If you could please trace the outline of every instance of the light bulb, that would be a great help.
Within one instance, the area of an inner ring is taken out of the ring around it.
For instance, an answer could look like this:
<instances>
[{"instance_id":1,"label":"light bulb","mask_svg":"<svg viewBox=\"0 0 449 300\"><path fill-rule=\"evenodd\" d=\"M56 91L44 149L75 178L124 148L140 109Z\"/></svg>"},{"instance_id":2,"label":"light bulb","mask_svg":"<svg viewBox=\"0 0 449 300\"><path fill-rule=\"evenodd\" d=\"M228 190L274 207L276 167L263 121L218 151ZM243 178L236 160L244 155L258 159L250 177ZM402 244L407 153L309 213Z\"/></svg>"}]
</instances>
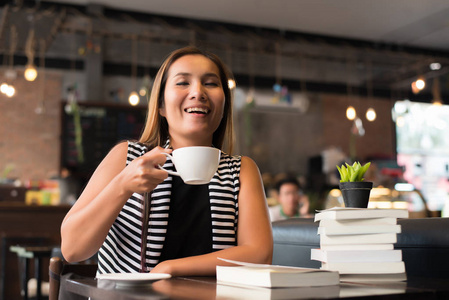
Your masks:
<instances>
[{"instance_id":1,"label":"light bulb","mask_svg":"<svg viewBox=\"0 0 449 300\"><path fill-rule=\"evenodd\" d=\"M375 120L377 116L375 111L374 108L369 108L366 113L366 117L368 121L372 121L371 122Z\"/></svg>"},{"instance_id":2,"label":"light bulb","mask_svg":"<svg viewBox=\"0 0 449 300\"><path fill-rule=\"evenodd\" d=\"M228 80L228 86L230 90L231 88L231 90L235 88L236 87L236 83L235 80L231 79Z\"/></svg>"},{"instance_id":3,"label":"light bulb","mask_svg":"<svg viewBox=\"0 0 449 300\"><path fill-rule=\"evenodd\" d=\"M9 87L7 83L5 83L5 82L1 84L0 89L1 93L6 94L8 90Z\"/></svg>"},{"instance_id":4,"label":"light bulb","mask_svg":"<svg viewBox=\"0 0 449 300\"><path fill-rule=\"evenodd\" d=\"M350 106L349 105L346 111L346 116L348 120L354 120L356 116L356 112L354 107Z\"/></svg>"},{"instance_id":5,"label":"light bulb","mask_svg":"<svg viewBox=\"0 0 449 300\"><path fill-rule=\"evenodd\" d=\"M129 103L133 106L137 106L135 105L139 104L140 100L139 95L134 91L132 92L131 92L128 99Z\"/></svg>"},{"instance_id":6,"label":"light bulb","mask_svg":"<svg viewBox=\"0 0 449 300\"><path fill-rule=\"evenodd\" d=\"M15 89L14 86L10 85L9 84L8 89L6 92L6 95L9 97L13 97L15 93Z\"/></svg>"},{"instance_id":7,"label":"light bulb","mask_svg":"<svg viewBox=\"0 0 449 300\"><path fill-rule=\"evenodd\" d=\"M24 76L27 81L34 81L36 78L38 74L37 75L37 71L34 65L30 64L28 64L24 73Z\"/></svg>"},{"instance_id":8,"label":"light bulb","mask_svg":"<svg viewBox=\"0 0 449 300\"><path fill-rule=\"evenodd\" d=\"M418 90L420 90L424 89L425 85L425 81L422 79L418 79L416 82L416 86Z\"/></svg>"}]
</instances>

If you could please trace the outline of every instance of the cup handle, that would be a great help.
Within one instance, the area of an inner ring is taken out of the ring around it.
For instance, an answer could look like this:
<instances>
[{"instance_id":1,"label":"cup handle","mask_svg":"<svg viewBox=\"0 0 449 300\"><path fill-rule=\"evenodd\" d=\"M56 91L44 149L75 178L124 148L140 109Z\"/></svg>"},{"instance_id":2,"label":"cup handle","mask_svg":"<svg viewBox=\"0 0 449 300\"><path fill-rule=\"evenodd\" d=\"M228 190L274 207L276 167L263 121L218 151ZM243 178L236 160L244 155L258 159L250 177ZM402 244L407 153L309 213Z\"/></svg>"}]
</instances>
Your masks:
<instances>
[{"instance_id":1,"label":"cup handle","mask_svg":"<svg viewBox=\"0 0 449 300\"><path fill-rule=\"evenodd\" d=\"M160 168L160 169L165 171L171 175L180 176L181 176L178 172L172 171L165 169L160 165L157 166ZM161 153L163 154L172 160L173 163L173 158L170 154L166 153Z\"/></svg>"}]
</instances>

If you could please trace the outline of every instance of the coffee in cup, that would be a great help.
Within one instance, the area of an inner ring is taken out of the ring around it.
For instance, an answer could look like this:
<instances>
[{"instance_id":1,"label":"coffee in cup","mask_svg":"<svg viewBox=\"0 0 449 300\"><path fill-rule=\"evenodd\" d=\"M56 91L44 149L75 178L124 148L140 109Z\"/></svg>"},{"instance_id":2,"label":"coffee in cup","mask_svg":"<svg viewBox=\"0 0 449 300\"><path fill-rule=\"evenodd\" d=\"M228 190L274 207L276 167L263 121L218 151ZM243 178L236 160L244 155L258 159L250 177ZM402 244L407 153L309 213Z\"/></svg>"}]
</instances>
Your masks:
<instances>
[{"instance_id":1,"label":"coffee in cup","mask_svg":"<svg viewBox=\"0 0 449 300\"><path fill-rule=\"evenodd\" d=\"M221 152L219 149L210 147L198 146L194 146L190 147L185 147L174 150L171 155L166 153L164 154L171 159L177 171L176 172L167 170L160 166L161 169L167 171L170 175L180 176L185 184L197 185L206 184L210 182L218 168Z\"/></svg>"}]
</instances>

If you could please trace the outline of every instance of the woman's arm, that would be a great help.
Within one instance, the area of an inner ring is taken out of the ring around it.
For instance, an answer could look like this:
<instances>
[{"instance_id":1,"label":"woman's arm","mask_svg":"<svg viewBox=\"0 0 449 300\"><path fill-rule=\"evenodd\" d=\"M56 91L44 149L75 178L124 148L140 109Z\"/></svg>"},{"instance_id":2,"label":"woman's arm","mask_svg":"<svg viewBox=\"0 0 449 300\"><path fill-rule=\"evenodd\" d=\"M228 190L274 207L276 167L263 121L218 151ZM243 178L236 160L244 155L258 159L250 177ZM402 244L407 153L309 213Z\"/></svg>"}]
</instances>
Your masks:
<instances>
[{"instance_id":1,"label":"woman's arm","mask_svg":"<svg viewBox=\"0 0 449 300\"><path fill-rule=\"evenodd\" d=\"M69 263L84 260L95 254L101 246L105 239L109 230L125 203L134 192L142 193L153 189L169 175L165 172L157 168L157 164L163 164L167 158L161 153L170 151L159 147L155 148L144 155L134 160L126 167L126 161L128 145L126 141L114 147L99 165L79 198L63 220L61 227L61 235L62 239L61 248L64 257Z\"/></svg>"},{"instance_id":2,"label":"woman's arm","mask_svg":"<svg viewBox=\"0 0 449 300\"><path fill-rule=\"evenodd\" d=\"M217 257L241 261L257 263L270 264L272 259L273 245L271 226L269 219L268 211L260 173L254 161L247 157L242 157L240 173L239 210L238 221L237 246L207 254L162 262L155 267L151 272L158 273L169 273L175 276L200 275L207 276L214 275L216 271L216 265L227 265Z\"/></svg>"}]
</instances>

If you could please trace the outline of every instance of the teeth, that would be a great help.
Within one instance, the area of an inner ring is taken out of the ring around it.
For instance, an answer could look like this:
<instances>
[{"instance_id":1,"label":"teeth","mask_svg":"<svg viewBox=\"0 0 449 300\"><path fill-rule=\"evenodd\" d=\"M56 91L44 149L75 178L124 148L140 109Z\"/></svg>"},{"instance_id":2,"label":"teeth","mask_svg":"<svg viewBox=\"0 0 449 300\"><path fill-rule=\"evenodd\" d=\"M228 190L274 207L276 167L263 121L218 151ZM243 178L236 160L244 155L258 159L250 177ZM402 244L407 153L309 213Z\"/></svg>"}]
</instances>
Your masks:
<instances>
[{"instance_id":1,"label":"teeth","mask_svg":"<svg viewBox=\"0 0 449 300\"><path fill-rule=\"evenodd\" d=\"M207 114L209 110L205 108L199 108L196 107L192 108L188 108L187 107L186 112L191 113L193 112L198 113L202 113Z\"/></svg>"}]
</instances>

